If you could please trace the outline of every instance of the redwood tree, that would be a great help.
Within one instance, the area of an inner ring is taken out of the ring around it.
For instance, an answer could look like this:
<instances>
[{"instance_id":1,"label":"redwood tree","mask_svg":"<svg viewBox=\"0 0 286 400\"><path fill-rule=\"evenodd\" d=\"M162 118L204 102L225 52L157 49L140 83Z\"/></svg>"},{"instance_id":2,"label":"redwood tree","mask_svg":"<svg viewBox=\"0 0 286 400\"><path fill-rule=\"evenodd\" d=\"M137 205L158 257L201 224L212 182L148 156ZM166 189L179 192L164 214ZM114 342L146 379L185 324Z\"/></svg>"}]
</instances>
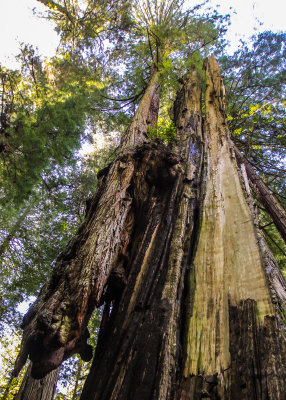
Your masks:
<instances>
[{"instance_id":1,"label":"redwood tree","mask_svg":"<svg viewBox=\"0 0 286 400\"><path fill-rule=\"evenodd\" d=\"M148 181L148 168L140 174L148 186L148 194L135 212L136 225L133 230L124 269L127 273L127 283L121 294L114 297L111 308L107 301L101 328L101 333L92 366L81 399L197 399L201 398L224 399L283 399L285 394L285 330L281 316L285 311L286 290L285 282L258 230L246 174L237 167L224 113L224 89L217 64L212 56L206 64L207 84L205 105L206 111L203 127L201 121L201 84L195 71L186 77L175 103L174 112L179 144L171 149L178 158L175 171L170 177L165 175L172 164L161 166L160 160L165 156L162 148L156 162L158 181Z\"/></svg>"},{"instance_id":2,"label":"redwood tree","mask_svg":"<svg viewBox=\"0 0 286 400\"><path fill-rule=\"evenodd\" d=\"M76 236L59 258L50 281L42 290L38 299L23 320L24 333L21 353L16 364L15 373L19 370L29 355L33 363L32 376L40 378L60 365L61 361L77 351L87 361L91 356L86 326L95 306L105 304L98 342L92 366L80 399L232 399L283 399L286 391L285 355L286 345L285 337L286 287L283 277L259 232L245 168L237 165L225 114L224 87L217 63L212 55L205 63L206 89L202 96L202 79L194 68L183 79L174 105L175 141L166 145L162 139L152 140L148 135L156 126L159 104L161 52L157 52L150 81L131 124L122 139L114 162L100 172L98 192L89 205L86 217ZM204 116L202 112L202 97L204 101Z\"/></svg>"},{"instance_id":3,"label":"redwood tree","mask_svg":"<svg viewBox=\"0 0 286 400\"><path fill-rule=\"evenodd\" d=\"M101 187L76 238L59 260L61 269L71 253L74 258L72 276L68 273L71 268L53 278L43 291L34 310L26 317L26 343L24 338L24 350L28 352L36 366L34 375L40 377L59 364L60 357L65 357L78 346L83 355L86 351L85 342L74 334L74 327L83 329L94 304L104 301L105 305L98 344L93 364L82 395L82 399L168 398L195 399L203 397L232 399L255 398L283 399L285 391L285 330L282 316L285 311L285 283L282 276L258 231L246 174L237 167L224 112L224 88L216 61L211 57L206 64L207 87L205 97L206 114L202 125L201 106L201 84L198 74L194 71L185 77L174 106L175 123L177 128L177 143L172 146L150 141L145 135L147 123L154 123L158 101L158 88L155 71L135 118L122 142L118 157L112 165L100 173ZM82 316L65 325L62 321L73 316L70 310L74 306L74 316ZM87 262L92 252L93 268ZM87 274L83 277L88 266L93 275Z\"/></svg>"}]
</instances>

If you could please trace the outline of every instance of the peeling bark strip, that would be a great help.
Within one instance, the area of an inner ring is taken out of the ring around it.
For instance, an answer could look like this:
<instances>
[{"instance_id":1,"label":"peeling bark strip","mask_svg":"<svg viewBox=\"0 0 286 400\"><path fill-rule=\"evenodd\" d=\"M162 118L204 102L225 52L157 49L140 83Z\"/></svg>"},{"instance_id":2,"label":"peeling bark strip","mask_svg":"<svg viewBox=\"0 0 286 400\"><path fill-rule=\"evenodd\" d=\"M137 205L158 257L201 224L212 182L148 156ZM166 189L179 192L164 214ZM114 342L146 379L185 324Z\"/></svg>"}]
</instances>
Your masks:
<instances>
[{"instance_id":1,"label":"peeling bark strip","mask_svg":"<svg viewBox=\"0 0 286 400\"><path fill-rule=\"evenodd\" d=\"M154 126L157 119L159 103L159 95L158 72L155 71L126 135L123 139L117 158L112 165L100 174L98 193L91 203L85 219L76 236L58 259L50 281L42 290L40 296L24 318L23 323L24 332L21 351L15 365L14 374L17 375L26 361L28 355L33 362L32 375L36 378L40 378L59 366L62 361L74 353L79 352L82 358L87 361L92 357L91 347L85 343L88 336L86 327L91 314L95 306L100 304L103 291L109 278L112 274L116 276L120 272L122 260L126 257L126 252L134 222L133 213L133 199L130 192L131 182L137 179L136 165L141 162L153 161L154 153L138 149L138 145L143 145L147 138L146 132L148 126ZM149 173L153 167L148 166ZM161 160L164 164L164 155ZM123 275L122 285L125 279Z\"/></svg>"},{"instance_id":2,"label":"peeling bark strip","mask_svg":"<svg viewBox=\"0 0 286 400\"><path fill-rule=\"evenodd\" d=\"M286 244L286 212L282 206L259 176L254 170L249 163L236 147L235 149L235 154L239 164L244 164L248 177L255 192L259 200L266 210L274 222L277 229L280 233Z\"/></svg>"}]
</instances>

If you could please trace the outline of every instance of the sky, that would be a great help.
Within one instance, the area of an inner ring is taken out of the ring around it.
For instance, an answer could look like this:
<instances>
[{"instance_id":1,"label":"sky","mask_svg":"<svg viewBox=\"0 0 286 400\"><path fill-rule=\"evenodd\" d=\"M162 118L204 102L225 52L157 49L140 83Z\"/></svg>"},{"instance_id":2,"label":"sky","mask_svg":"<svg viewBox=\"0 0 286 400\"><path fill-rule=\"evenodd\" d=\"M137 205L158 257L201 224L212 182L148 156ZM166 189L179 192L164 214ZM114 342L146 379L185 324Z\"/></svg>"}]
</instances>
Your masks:
<instances>
[{"instance_id":1,"label":"sky","mask_svg":"<svg viewBox=\"0 0 286 400\"><path fill-rule=\"evenodd\" d=\"M39 48L39 53L45 57L51 57L54 53L58 43L58 37L56 33L53 29L53 25L50 21L36 17L33 13L34 6L39 10L43 10L46 8L36 0L0 0L0 62L6 66L11 68L15 66L14 56L19 53L19 42L29 43ZM240 39L245 39L256 32L266 30L279 31L286 30L286 0L210 0L210 4L214 6L218 5L218 11L225 13L229 11L229 6L238 13L232 16L232 22L227 37L231 42L229 52L233 52L237 48ZM189 0L190 5L196 4L198 0ZM263 27L259 25L258 20L263 22Z\"/></svg>"}]
</instances>

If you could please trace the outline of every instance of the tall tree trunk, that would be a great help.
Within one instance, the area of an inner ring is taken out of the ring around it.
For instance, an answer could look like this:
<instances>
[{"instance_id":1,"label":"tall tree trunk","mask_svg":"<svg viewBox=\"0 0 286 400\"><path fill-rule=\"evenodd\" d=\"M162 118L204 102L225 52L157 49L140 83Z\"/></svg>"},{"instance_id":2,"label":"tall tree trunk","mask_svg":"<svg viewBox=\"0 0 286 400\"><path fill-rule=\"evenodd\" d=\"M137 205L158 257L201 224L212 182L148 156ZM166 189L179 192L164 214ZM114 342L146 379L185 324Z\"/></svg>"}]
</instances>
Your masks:
<instances>
[{"instance_id":1,"label":"tall tree trunk","mask_svg":"<svg viewBox=\"0 0 286 400\"><path fill-rule=\"evenodd\" d=\"M250 164L237 148L235 148L235 153L239 164L243 164L245 168L247 175L252 187L256 194L258 199L265 208L265 209L272 219L277 229L280 233L286 244L286 211L278 201L268 187L254 170Z\"/></svg>"},{"instance_id":2,"label":"tall tree trunk","mask_svg":"<svg viewBox=\"0 0 286 400\"><path fill-rule=\"evenodd\" d=\"M27 370L18 393L14 398L14 400L52 400L54 397L57 381L58 380L59 368L51 372L44 378L37 380L32 378L31 373L32 366L30 362Z\"/></svg>"},{"instance_id":3,"label":"tall tree trunk","mask_svg":"<svg viewBox=\"0 0 286 400\"><path fill-rule=\"evenodd\" d=\"M279 312L285 312L286 286L257 229L252 203L246 188L247 184L239 176L224 113L224 89L218 66L212 56L206 66L207 85L206 94L206 117L204 127L206 174L200 231L189 277L190 290L188 300L189 318L186 336L186 346L181 388L177 398L184 399L206 397L214 399L283 399L286 393L285 380L285 354L286 346L285 337L277 325L282 323Z\"/></svg>"},{"instance_id":4,"label":"tall tree trunk","mask_svg":"<svg viewBox=\"0 0 286 400\"><path fill-rule=\"evenodd\" d=\"M286 391L285 361L285 329L281 316L286 310L286 287L282 276L257 229L257 224L246 176L238 169L226 122L224 107L224 87L217 64L212 56L206 63L207 88L205 97L206 113L204 124L201 115L201 83L195 71L187 75L177 97L174 110L178 141L172 149L159 142L146 142L146 127L155 124L158 106L158 76L154 75L128 132L124 137L116 161L100 174L100 184L98 193L88 210L86 220L68 249L59 259L52 280L42 292L36 305L26 317L23 345L22 360L20 355L18 366L22 364L25 354L29 353L36 366L33 374L40 376L56 366L73 351L80 349L83 356L86 350L84 343L84 330L94 305L105 304L95 357L80 400L172 399L193 400L203 398L236 400L253 399L282 400Z\"/></svg>"},{"instance_id":5,"label":"tall tree trunk","mask_svg":"<svg viewBox=\"0 0 286 400\"><path fill-rule=\"evenodd\" d=\"M83 360L88 361L92 356L91 346L87 345L86 341L89 335L86 327L95 305L100 305L109 294L102 295L108 281L109 287L114 286L114 291L120 291L126 280L123 266L124 260L128 257L126 253L134 223L134 208L133 199L130 194L130 186L132 181L139 181L137 164L146 164L151 160L154 166L158 151L149 145L145 145L147 138L147 126L154 127L157 120L159 104L159 73L154 69L149 85L143 97L131 124L121 143L116 160L99 174L99 181L97 194L89 205L85 220L79 229L75 237L64 252L59 257L49 283L43 287L39 296L24 318L22 326L24 330L21 349L15 365L14 374L18 374L29 355L33 363L32 374L34 378L40 378L59 366L63 360L75 353L79 352ZM143 195L145 189L137 186L138 196Z\"/></svg>"},{"instance_id":6,"label":"tall tree trunk","mask_svg":"<svg viewBox=\"0 0 286 400\"><path fill-rule=\"evenodd\" d=\"M134 189L130 193L133 198L135 224L130 236L123 265L127 281L122 293L114 293L106 302L95 357L80 400L161 399L195 400L200 398L237 400L250 399L284 399L286 390L285 355L285 329L281 316L286 310L286 288L284 279L258 231L256 219L247 181L236 165L233 147L229 137L224 108L224 87L217 64L212 56L206 64L207 85L206 96L206 116L202 130L200 98L201 93L198 75L194 72L187 76L175 102L175 118L178 134L178 144L166 159L166 150L157 144L156 164L138 165L138 181L133 182L135 188L142 187L143 197ZM169 161L177 158L179 162L174 166ZM150 175L159 177L149 179Z\"/></svg>"}]
</instances>

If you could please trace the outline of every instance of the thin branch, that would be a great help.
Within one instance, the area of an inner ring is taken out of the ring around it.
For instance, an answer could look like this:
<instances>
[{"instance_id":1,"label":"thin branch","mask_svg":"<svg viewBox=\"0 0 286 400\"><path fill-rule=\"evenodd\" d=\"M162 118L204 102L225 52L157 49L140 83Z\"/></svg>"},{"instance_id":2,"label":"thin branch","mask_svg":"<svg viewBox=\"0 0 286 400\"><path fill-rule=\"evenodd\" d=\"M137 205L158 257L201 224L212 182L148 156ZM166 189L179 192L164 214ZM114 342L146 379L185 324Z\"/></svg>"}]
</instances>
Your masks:
<instances>
[{"instance_id":1,"label":"thin branch","mask_svg":"<svg viewBox=\"0 0 286 400\"><path fill-rule=\"evenodd\" d=\"M36 0L39 2L43 4L47 7L53 11L58 12L66 16L73 25L75 24L75 19L69 12L66 7L64 7L61 5L52 0Z\"/></svg>"}]
</instances>

